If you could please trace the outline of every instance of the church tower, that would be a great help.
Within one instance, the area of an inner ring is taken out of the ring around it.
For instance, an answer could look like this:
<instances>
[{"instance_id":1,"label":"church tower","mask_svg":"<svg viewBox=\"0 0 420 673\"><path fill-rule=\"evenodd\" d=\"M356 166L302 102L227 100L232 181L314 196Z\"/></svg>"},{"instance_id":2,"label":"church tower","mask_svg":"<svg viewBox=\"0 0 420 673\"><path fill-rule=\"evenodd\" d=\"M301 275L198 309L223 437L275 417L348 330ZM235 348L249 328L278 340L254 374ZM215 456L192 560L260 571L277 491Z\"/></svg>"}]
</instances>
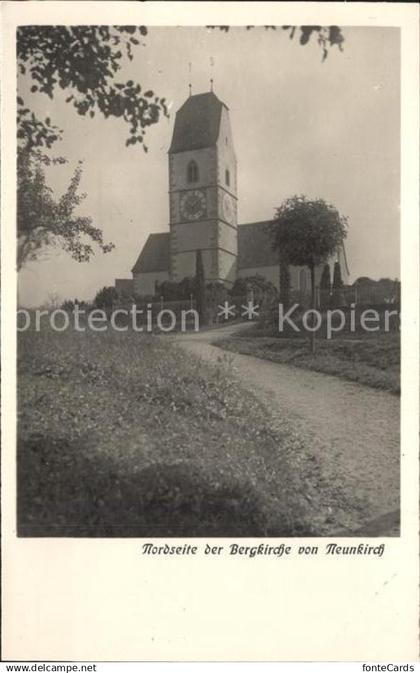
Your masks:
<instances>
[{"instance_id":1,"label":"church tower","mask_svg":"<svg viewBox=\"0 0 420 673\"><path fill-rule=\"evenodd\" d=\"M190 96L177 112L172 140L169 152L170 245L170 279L178 282L187 276L195 276L196 250L201 250L206 282L223 282L229 285L235 281L237 273L238 240L237 217L237 181L236 158L233 145L228 107L212 92Z\"/></svg>"},{"instance_id":2,"label":"church tower","mask_svg":"<svg viewBox=\"0 0 420 673\"><path fill-rule=\"evenodd\" d=\"M169 187L170 215L169 232L150 233L132 269L133 279L116 279L116 289L120 294L129 293L143 297L157 296L160 283L169 280L179 282L195 275L197 250L201 251L206 282L222 282L230 287L237 278L248 278L257 274L279 288L279 254L272 247L270 232L272 219L237 225L237 167L228 108L212 91L189 97L177 112L169 155ZM290 266L291 289L306 293L309 286L307 270ZM337 253L344 281L348 282L348 268L343 244ZM317 284L323 269L322 264L316 272Z\"/></svg>"}]
</instances>

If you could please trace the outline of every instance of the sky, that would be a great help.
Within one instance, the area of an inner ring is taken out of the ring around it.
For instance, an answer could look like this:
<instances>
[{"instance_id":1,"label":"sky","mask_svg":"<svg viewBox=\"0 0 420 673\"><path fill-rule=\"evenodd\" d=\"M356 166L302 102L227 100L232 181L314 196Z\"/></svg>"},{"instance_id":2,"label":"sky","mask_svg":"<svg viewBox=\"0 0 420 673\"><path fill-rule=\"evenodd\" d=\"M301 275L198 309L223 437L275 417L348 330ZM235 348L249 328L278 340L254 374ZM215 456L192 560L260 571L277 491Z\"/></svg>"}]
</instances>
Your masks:
<instances>
[{"instance_id":1,"label":"sky","mask_svg":"<svg viewBox=\"0 0 420 673\"><path fill-rule=\"evenodd\" d=\"M146 130L147 155L140 145L125 147L129 127L121 119L83 118L65 100L69 92L58 92L52 101L44 95L29 93L30 82L23 76L18 80L19 93L37 114L50 117L63 131L63 140L54 145L54 153L67 157L68 164L48 170L48 181L57 196L63 192L79 160L84 160L81 190L87 194L79 212L92 217L93 222L116 247L110 254L96 253L89 263L78 263L60 249L50 249L38 260L30 264L19 273L19 304L36 307L53 297L91 300L102 286L114 284L115 278L131 278L131 268L150 233L169 230L168 155L175 113L188 96L189 62L193 95L210 90L210 77L214 78L214 92L229 108L238 168L238 223L270 219L285 198L297 194L321 198L333 204L350 221L346 246L351 281L360 276L399 278L400 89L399 30L395 28L342 28L345 40L343 53L333 47L323 63L321 50L314 39L304 47L282 30L231 28L229 33L197 27L150 27L145 46L137 48L132 62L125 62L117 80L133 79L169 101L171 116Z\"/></svg>"}]
</instances>

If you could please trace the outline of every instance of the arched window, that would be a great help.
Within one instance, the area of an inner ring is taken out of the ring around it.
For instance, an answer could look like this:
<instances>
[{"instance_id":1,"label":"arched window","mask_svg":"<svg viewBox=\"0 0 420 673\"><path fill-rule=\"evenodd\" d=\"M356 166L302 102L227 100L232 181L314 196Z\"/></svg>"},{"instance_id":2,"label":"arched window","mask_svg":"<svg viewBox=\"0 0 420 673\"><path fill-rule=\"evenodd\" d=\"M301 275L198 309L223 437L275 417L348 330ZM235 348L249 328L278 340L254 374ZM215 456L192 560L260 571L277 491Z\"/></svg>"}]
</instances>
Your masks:
<instances>
[{"instance_id":1,"label":"arched window","mask_svg":"<svg viewBox=\"0 0 420 673\"><path fill-rule=\"evenodd\" d=\"M230 173L228 169L226 169L225 172L225 182L227 186L230 186Z\"/></svg>"},{"instance_id":2,"label":"arched window","mask_svg":"<svg viewBox=\"0 0 420 673\"><path fill-rule=\"evenodd\" d=\"M187 179L188 183L198 182L199 178L199 173L198 166L196 162L192 160L192 161L189 162L187 169Z\"/></svg>"}]
</instances>

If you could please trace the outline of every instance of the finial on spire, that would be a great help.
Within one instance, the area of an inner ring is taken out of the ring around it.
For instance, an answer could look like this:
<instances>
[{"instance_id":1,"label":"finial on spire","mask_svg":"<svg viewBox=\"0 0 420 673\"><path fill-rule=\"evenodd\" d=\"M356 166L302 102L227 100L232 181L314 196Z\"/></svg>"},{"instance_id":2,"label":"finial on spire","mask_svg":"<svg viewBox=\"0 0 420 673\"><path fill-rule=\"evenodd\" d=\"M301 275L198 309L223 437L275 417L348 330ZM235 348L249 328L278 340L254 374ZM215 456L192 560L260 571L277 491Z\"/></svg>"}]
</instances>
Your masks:
<instances>
[{"instance_id":1,"label":"finial on spire","mask_svg":"<svg viewBox=\"0 0 420 673\"><path fill-rule=\"evenodd\" d=\"M189 63L189 86L189 95L191 98L192 94L192 88L191 79L192 79L191 75L192 71L192 66L190 61Z\"/></svg>"},{"instance_id":2,"label":"finial on spire","mask_svg":"<svg viewBox=\"0 0 420 673\"><path fill-rule=\"evenodd\" d=\"M210 62L210 89L212 93L213 91L213 85L214 83L213 76L214 60L212 56L211 55L209 60Z\"/></svg>"},{"instance_id":3,"label":"finial on spire","mask_svg":"<svg viewBox=\"0 0 420 673\"><path fill-rule=\"evenodd\" d=\"M213 78L211 78L210 81L210 89L212 93L213 91Z\"/></svg>"}]
</instances>

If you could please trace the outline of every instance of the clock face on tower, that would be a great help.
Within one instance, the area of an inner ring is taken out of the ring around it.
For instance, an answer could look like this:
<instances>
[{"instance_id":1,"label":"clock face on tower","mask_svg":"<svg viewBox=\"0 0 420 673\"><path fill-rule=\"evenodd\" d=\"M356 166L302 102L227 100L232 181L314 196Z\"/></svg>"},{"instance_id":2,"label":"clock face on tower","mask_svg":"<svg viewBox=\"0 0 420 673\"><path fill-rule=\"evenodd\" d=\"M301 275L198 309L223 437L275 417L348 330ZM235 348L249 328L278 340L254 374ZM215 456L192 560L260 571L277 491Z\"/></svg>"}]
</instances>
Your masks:
<instances>
[{"instance_id":1,"label":"clock face on tower","mask_svg":"<svg viewBox=\"0 0 420 673\"><path fill-rule=\"evenodd\" d=\"M194 190L187 193L183 194L180 200L180 213L182 217L188 220L197 220L203 217L206 212L206 197L204 192L200 190Z\"/></svg>"},{"instance_id":2,"label":"clock face on tower","mask_svg":"<svg viewBox=\"0 0 420 673\"><path fill-rule=\"evenodd\" d=\"M223 196L222 204L223 216L225 220L229 223L232 223L234 218L234 209L231 197L229 195L225 193Z\"/></svg>"}]
</instances>

